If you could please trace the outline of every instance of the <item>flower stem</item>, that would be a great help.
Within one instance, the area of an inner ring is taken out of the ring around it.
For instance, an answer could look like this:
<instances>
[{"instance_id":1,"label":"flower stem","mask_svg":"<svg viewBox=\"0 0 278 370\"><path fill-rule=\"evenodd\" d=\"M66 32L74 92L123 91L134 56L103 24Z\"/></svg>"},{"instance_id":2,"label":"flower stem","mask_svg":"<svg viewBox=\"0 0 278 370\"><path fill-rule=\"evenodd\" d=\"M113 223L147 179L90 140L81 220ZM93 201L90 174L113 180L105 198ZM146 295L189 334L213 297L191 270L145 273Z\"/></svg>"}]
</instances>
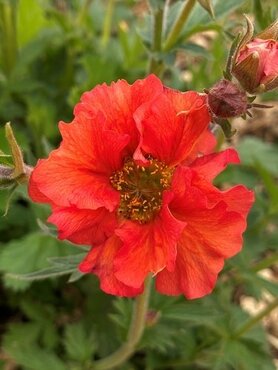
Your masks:
<instances>
[{"instance_id":1,"label":"flower stem","mask_svg":"<svg viewBox=\"0 0 278 370\"><path fill-rule=\"evenodd\" d=\"M160 70L163 69L162 64L163 64L159 59L159 57L155 54L161 51L162 36L163 28L163 9L159 8L159 9L154 10L153 19L153 36L152 43L150 60L149 67L149 73L154 73L158 75L159 75Z\"/></svg>"},{"instance_id":2,"label":"flower stem","mask_svg":"<svg viewBox=\"0 0 278 370\"><path fill-rule=\"evenodd\" d=\"M106 370L111 369L121 364L127 360L134 352L143 334L145 326L146 316L148 306L151 287L152 279L150 275L145 282L145 286L144 291L141 295L137 297L134 303L133 315L126 341L120 348L110 355L102 359L95 362L91 368L91 370Z\"/></svg>"},{"instance_id":3,"label":"flower stem","mask_svg":"<svg viewBox=\"0 0 278 370\"><path fill-rule=\"evenodd\" d=\"M85 0L83 4L80 9L79 13L77 17L76 22L78 26L82 26L84 19L87 15L89 11L90 6L92 2L92 0Z\"/></svg>"},{"instance_id":4,"label":"flower stem","mask_svg":"<svg viewBox=\"0 0 278 370\"><path fill-rule=\"evenodd\" d=\"M107 45L109 41L111 31L111 27L114 9L115 4L115 0L109 0L108 3L105 16L101 41L102 48L103 47L104 49Z\"/></svg>"},{"instance_id":5,"label":"flower stem","mask_svg":"<svg viewBox=\"0 0 278 370\"><path fill-rule=\"evenodd\" d=\"M1 46L3 58L3 69L6 76L10 75L14 66L16 62L17 52L17 40L16 21L16 17L17 5L15 1L11 1L9 2L0 2L0 25L1 41Z\"/></svg>"},{"instance_id":6,"label":"flower stem","mask_svg":"<svg viewBox=\"0 0 278 370\"><path fill-rule=\"evenodd\" d=\"M167 37L164 45L163 50L166 51L170 50L172 47L176 42L179 37L185 22L186 22L196 2L196 0L187 0L181 10L174 24Z\"/></svg>"},{"instance_id":7,"label":"flower stem","mask_svg":"<svg viewBox=\"0 0 278 370\"><path fill-rule=\"evenodd\" d=\"M264 317L267 315L274 309L278 306L278 297L272 301L269 305L262 310L256 315L249 320L244 323L232 336L233 339L236 339L240 337L247 332L254 326Z\"/></svg>"},{"instance_id":8,"label":"flower stem","mask_svg":"<svg viewBox=\"0 0 278 370\"><path fill-rule=\"evenodd\" d=\"M270 266L274 265L278 260L278 253L275 253L271 255L260 261L253 266L251 268L252 271L257 272L269 267Z\"/></svg>"}]
</instances>

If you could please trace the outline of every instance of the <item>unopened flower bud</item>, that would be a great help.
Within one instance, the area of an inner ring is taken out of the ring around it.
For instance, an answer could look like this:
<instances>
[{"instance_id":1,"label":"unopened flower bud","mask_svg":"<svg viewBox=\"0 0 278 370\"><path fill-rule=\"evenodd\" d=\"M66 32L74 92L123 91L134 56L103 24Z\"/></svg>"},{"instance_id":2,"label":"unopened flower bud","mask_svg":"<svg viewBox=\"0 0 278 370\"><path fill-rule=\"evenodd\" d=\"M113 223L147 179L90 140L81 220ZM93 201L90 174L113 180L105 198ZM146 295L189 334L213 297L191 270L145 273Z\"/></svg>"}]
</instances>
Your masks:
<instances>
[{"instance_id":1,"label":"unopened flower bud","mask_svg":"<svg viewBox=\"0 0 278 370\"><path fill-rule=\"evenodd\" d=\"M237 52L232 68L232 73L246 91L252 94L259 93L271 90L278 86L278 21L276 21L265 30L249 41L240 45L239 49Z\"/></svg>"},{"instance_id":2,"label":"unopened flower bud","mask_svg":"<svg viewBox=\"0 0 278 370\"><path fill-rule=\"evenodd\" d=\"M230 81L225 79L222 79L213 86L208 92L208 104L210 109L214 116L221 118L225 118L234 117L240 116L246 113L248 105L248 101L246 93L243 91L236 85Z\"/></svg>"}]
</instances>

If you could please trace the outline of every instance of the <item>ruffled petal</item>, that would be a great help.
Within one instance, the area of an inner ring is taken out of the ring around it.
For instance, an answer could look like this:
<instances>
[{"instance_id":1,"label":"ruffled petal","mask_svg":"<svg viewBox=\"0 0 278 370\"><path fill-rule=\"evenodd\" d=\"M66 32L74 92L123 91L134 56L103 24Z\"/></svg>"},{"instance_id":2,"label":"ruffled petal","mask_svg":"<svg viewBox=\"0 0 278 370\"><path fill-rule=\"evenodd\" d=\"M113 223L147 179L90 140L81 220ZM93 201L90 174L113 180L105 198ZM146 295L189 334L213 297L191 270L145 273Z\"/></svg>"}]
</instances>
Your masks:
<instances>
[{"instance_id":1,"label":"ruffled petal","mask_svg":"<svg viewBox=\"0 0 278 370\"><path fill-rule=\"evenodd\" d=\"M223 200L227 206L227 210L236 212L240 213L243 217L247 217L247 215L254 202L254 193L242 185L238 185L229 189L222 191L217 188L205 178L202 174L202 169L196 173L195 170L198 167L191 167L193 170L191 174L191 185L198 189L206 196L206 201L207 207L211 208ZM208 177L214 172L212 168L210 175L208 171ZM220 163L221 166L221 160Z\"/></svg>"},{"instance_id":2,"label":"ruffled petal","mask_svg":"<svg viewBox=\"0 0 278 370\"><path fill-rule=\"evenodd\" d=\"M211 209L197 209L186 217L188 223L178 243L177 250L176 266L174 272L170 272L165 269L157 276L156 286L158 291L164 294L174 295L183 294L189 299L198 298L210 293L214 287L217 279L218 273L222 270L224 263L224 259L230 257L239 252L242 246L242 233L246 227L246 223L242 216L235 212L228 212L226 204L222 202Z\"/></svg>"},{"instance_id":3,"label":"ruffled petal","mask_svg":"<svg viewBox=\"0 0 278 370\"><path fill-rule=\"evenodd\" d=\"M99 85L90 91L83 94L80 103L76 105L74 112L75 116L79 116L80 114L84 114L89 118L95 115L98 110L106 117L106 123L108 128L122 134L128 134L130 138L128 146L130 156L132 155L139 142L139 132L138 132L133 118L133 114L139 106L151 100L157 95L163 92L163 86L160 80L155 75L151 75L142 80L137 80L134 84L130 85L124 80L119 80L109 86L105 84Z\"/></svg>"},{"instance_id":4,"label":"ruffled petal","mask_svg":"<svg viewBox=\"0 0 278 370\"><path fill-rule=\"evenodd\" d=\"M30 184L30 195L34 201L40 201L47 202L49 198L53 204L63 207L77 206L78 208L95 209L103 206L112 211L119 204L119 193L111 186L109 178L111 174L122 166L125 154L124 150L129 141L128 135L121 135L110 130L106 130L99 116L96 116L94 122L89 121L82 117L70 124L61 124L60 129L63 136L63 140L59 148L51 153L48 159L40 160L32 173ZM44 194L44 200L39 193Z\"/></svg>"},{"instance_id":5,"label":"ruffled petal","mask_svg":"<svg viewBox=\"0 0 278 370\"><path fill-rule=\"evenodd\" d=\"M116 254L122 243L120 239L115 236L111 236L103 245L97 247L93 247L86 257L79 266L80 271L84 273L92 273L98 276L100 280L100 286L103 291L109 294L126 297L132 297L142 293L143 289L143 285L136 288L128 286L124 284L115 277L113 264Z\"/></svg>"},{"instance_id":6,"label":"ruffled petal","mask_svg":"<svg viewBox=\"0 0 278 370\"><path fill-rule=\"evenodd\" d=\"M241 250L242 244L242 234L246 228L246 219L247 213L253 201L253 194L243 187L235 187L226 192L222 192L215 188L203 178L189 168L178 168L172 182L173 199L169 205L170 210L176 218L186 222L186 226L178 243L175 270L171 271L164 270L157 276L157 288L161 293L173 295L183 294L190 299L201 297L211 292L215 284L219 272L223 267L224 259L233 256ZM214 197L210 199L209 188ZM240 197L238 202L236 196Z\"/></svg>"},{"instance_id":7,"label":"ruffled petal","mask_svg":"<svg viewBox=\"0 0 278 370\"><path fill-rule=\"evenodd\" d=\"M115 257L114 266L115 264L115 274L118 279L127 285L139 288L149 273L157 274L161 270L166 267L171 271L174 267L176 256L176 244L185 225L185 223L175 219L169 211L167 204L167 199L163 199L165 203L160 212L152 222L144 225L129 221L125 221L121 227L115 231L123 243ZM166 194L165 198L171 198L171 194Z\"/></svg>"},{"instance_id":8,"label":"ruffled petal","mask_svg":"<svg viewBox=\"0 0 278 370\"><path fill-rule=\"evenodd\" d=\"M155 100L148 104L143 105L135 112L134 117L139 131L141 135L139 146L135 154L135 160L140 152L147 153L167 164L173 166L182 162L189 157L197 144L200 137L203 133L207 131L210 120L210 116L208 110L204 97L192 92L182 93L178 104L174 105L172 99L169 99L170 93L159 95ZM184 102L184 108L181 109L182 105L180 101ZM181 110L177 111L177 105ZM175 92L175 96L179 93Z\"/></svg>"},{"instance_id":9,"label":"ruffled petal","mask_svg":"<svg viewBox=\"0 0 278 370\"><path fill-rule=\"evenodd\" d=\"M96 210L84 209L79 209L75 207L59 208L53 208L53 214L48 218L48 222L52 223L57 226L59 239L66 239L76 244L91 245L98 245L104 243L113 233L117 224L117 221L115 213L111 213L104 208L103 207Z\"/></svg>"},{"instance_id":10,"label":"ruffled petal","mask_svg":"<svg viewBox=\"0 0 278 370\"><path fill-rule=\"evenodd\" d=\"M224 170L229 163L238 164L240 160L236 151L236 150L230 148L221 152L207 155L201 157L196 159L190 166L192 168L196 171L207 180L209 181L213 180L216 176Z\"/></svg>"}]
</instances>

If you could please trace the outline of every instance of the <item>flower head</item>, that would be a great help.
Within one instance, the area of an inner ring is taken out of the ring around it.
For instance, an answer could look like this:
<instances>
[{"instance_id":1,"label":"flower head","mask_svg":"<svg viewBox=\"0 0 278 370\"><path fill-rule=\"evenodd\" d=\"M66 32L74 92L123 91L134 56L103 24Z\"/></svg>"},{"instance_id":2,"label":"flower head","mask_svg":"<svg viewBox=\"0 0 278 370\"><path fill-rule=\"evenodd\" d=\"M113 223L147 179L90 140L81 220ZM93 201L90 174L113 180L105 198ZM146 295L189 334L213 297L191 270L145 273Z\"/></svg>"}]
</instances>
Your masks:
<instances>
[{"instance_id":1,"label":"flower head","mask_svg":"<svg viewBox=\"0 0 278 370\"><path fill-rule=\"evenodd\" d=\"M156 276L156 287L159 292L171 295L183 294L189 298L197 298L209 293L213 289L219 272L223 267L224 259L232 256L240 250L242 245L242 233L246 227L246 217L253 201L253 194L241 185L222 192L212 185L212 180L229 162L238 163L238 155L231 149L215 154L209 154L216 143L209 130L210 116L206 102L207 96L192 91L183 93L164 87L158 78L151 75L130 85L122 79L110 86L101 85L84 94L74 110L75 116L71 124L60 123L60 129L63 139L59 148L51 153L48 159L40 160L32 173L29 189L30 196L35 201L51 204L52 212L49 221L57 226L60 239L67 239L78 244L90 245L91 249L79 267L82 272L96 274L100 280L101 288L107 293L123 296L134 296L142 292L145 278L150 273Z\"/></svg>"},{"instance_id":2,"label":"flower head","mask_svg":"<svg viewBox=\"0 0 278 370\"><path fill-rule=\"evenodd\" d=\"M278 20L269 27L254 38L247 41L241 44L236 56L232 70L233 75L235 76L245 90L251 94L263 92L274 89L278 86Z\"/></svg>"}]
</instances>

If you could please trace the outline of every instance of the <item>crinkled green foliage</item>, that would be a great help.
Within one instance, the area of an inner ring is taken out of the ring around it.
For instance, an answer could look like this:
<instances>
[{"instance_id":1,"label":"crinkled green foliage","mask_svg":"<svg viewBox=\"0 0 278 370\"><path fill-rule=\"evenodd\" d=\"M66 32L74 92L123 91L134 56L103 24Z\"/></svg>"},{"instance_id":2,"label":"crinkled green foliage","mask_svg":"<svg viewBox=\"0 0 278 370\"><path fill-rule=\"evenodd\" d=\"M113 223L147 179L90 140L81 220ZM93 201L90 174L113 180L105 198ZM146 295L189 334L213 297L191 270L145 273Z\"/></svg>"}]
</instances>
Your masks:
<instances>
[{"instance_id":1,"label":"crinkled green foliage","mask_svg":"<svg viewBox=\"0 0 278 370\"><path fill-rule=\"evenodd\" d=\"M148 47L153 39L149 16L136 17L138 2L129 0L115 2L108 45L102 46L103 22L106 12L106 2L93 0L49 1L21 0L8 2L12 5L18 3L18 13L11 23L17 26L17 44L13 44L14 38L7 40L7 28L3 31L3 18L0 17L0 164L10 165L8 148L4 135L4 124L10 119L27 163L34 164L38 157L44 157L61 141L57 126L59 120L71 121L72 109L82 93L100 83L124 78L131 82L144 76L148 63ZM31 203L25 189L17 188L11 200L11 206L7 215L3 216L9 191L0 191L0 267L3 285L0 296L1 314L1 329L3 333L0 369L13 368L15 363L21 370L88 370L92 360L106 356L119 347L126 337L132 313L133 299L114 298L101 292L96 277L84 276L76 269L85 252L84 248L56 240L55 228L45 222L50 212L49 207ZM269 347L260 322L238 338L234 334L251 317L241 309L239 302L243 295L249 295L259 300L266 291L277 297L278 286L260 274L260 270L277 263L278 231L277 144L264 142L258 138L251 136L238 139L237 144L242 164L231 166L214 181L219 187L241 183L255 190L256 202L249 216L243 251L227 262L213 293L202 299L188 301L183 297L166 297L152 291L145 333L136 353L127 363L120 366L120 370L157 370L161 369L208 370L274 370ZM231 35L241 22L241 12L251 13L251 1L235 0L214 0L214 20L198 3L172 50L158 53L157 57L164 63L167 71L163 80L167 85L185 90L190 89L202 91L221 77ZM275 18L271 0L263 8L260 0L252 1L259 30ZM169 9L167 25L164 30L164 39L184 1L176 1ZM188 37L204 30L214 31L208 47ZM275 94L269 92L264 99L275 99ZM160 6L162 1L151 1L152 6ZM175 63L177 51L181 56L179 63ZM180 78L184 70L188 73L185 79ZM9 57L2 51L9 47ZM1 6L8 1L0 0Z\"/></svg>"}]
</instances>

